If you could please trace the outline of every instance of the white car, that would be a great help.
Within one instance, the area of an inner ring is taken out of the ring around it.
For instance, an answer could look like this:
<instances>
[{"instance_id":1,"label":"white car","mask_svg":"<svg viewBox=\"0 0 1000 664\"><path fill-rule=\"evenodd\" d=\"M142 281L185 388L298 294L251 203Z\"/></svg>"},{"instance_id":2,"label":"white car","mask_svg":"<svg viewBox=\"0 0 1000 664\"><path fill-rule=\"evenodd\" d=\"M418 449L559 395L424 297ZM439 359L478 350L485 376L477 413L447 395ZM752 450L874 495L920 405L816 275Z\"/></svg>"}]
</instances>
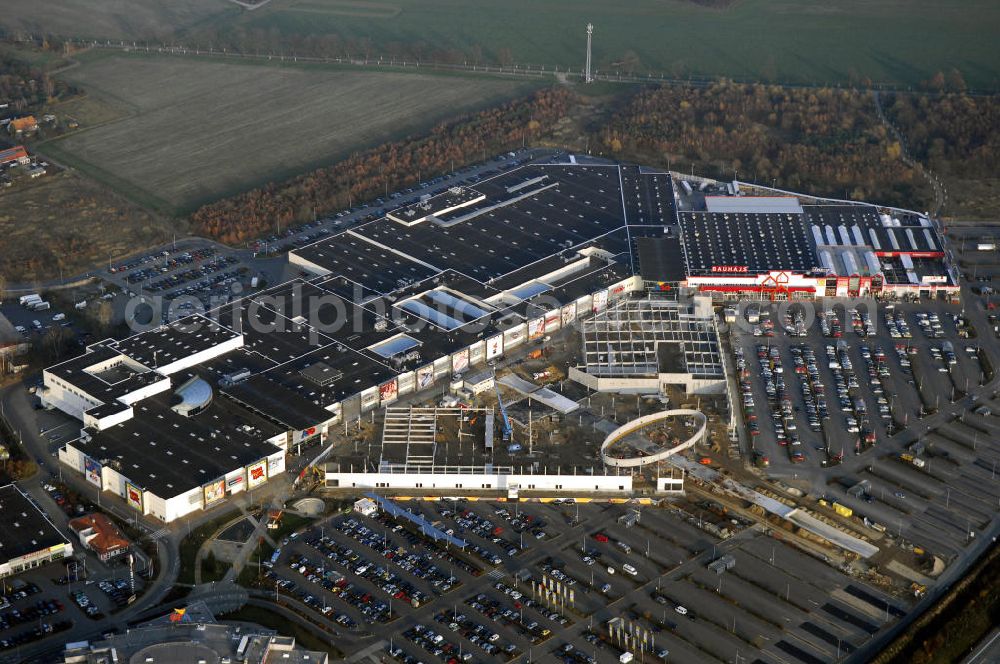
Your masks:
<instances>
[{"instance_id":1,"label":"white car","mask_svg":"<svg viewBox=\"0 0 1000 664\"><path fill-rule=\"evenodd\" d=\"M676 612L681 615L687 615L688 611L684 606L680 605L679 605L675 607L675 612Z\"/></svg>"}]
</instances>

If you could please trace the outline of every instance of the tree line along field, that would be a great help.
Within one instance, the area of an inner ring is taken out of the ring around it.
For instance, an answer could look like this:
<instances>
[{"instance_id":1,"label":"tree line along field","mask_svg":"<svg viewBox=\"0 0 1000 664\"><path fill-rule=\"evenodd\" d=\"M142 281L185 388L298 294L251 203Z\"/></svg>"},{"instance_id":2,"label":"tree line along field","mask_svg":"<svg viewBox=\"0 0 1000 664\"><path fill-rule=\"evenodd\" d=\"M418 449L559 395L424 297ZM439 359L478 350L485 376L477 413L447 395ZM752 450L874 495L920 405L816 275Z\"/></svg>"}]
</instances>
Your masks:
<instances>
[{"instance_id":1,"label":"tree line along field","mask_svg":"<svg viewBox=\"0 0 1000 664\"><path fill-rule=\"evenodd\" d=\"M462 112L494 104L529 90L534 84L496 79L299 68L135 56L98 57L64 74L90 95L123 108L125 117L43 144L42 151L110 185L136 201L166 213L183 214L203 203L334 161L360 149L426 129L437 120Z\"/></svg>"},{"instance_id":2,"label":"tree line along field","mask_svg":"<svg viewBox=\"0 0 1000 664\"><path fill-rule=\"evenodd\" d=\"M532 63L583 68L586 22L594 23L594 59L599 68L662 72L668 75L748 78L772 82L827 84L872 81L915 87L938 71L960 70L971 88L1000 88L1000 51L994 45L1000 21L1000 4L992 0L789 0L630 0L626 3L603 0L376 0L274 0L258 10L204 23L186 32L187 42L224 44L250 52L256 49L311 51L319 55L374 54L453 60Z\"/></svg>"},{"instance_id":3,"label":"tree line along field","mask_svg":"<svg viewBox=\"0 0 1000 664\"><path fill-rule=\"evenodd\" d=\"M1000 90L1000 51L994 44L1000 21L1000 3L990 0L631 0L624 2L592 0L272 0L250 12L226 0L131 0L61 0L57 3L28 0L8 0L0 17L0 30L55 34L63 37L138 40L233 48L248 52L290 52L331 57L368 54L465 62L534 63L581 69L584 59L584 27L589 20L595 24L594 53L596 65L605 70L622 69L671 75L745 78L759 81L816 84L881 82L903 87L919 85L939 71L959 70L971 88Z\"/></svg>"},{"instance_id":4,"label":"tree line along field","mask_svg":"<svg viewBox=\"0 0 1000 664\"><path fill-rule=\"evenodd\" d=\"M731 180L735 172L740 179L790 190L910 207L927 204L931 192L917 171L903 162L901 145L892 137L877 115L872 92L832 88L810 89L720 82L705 86L666 86L641 90L601 128L599 147L606 155L669 167L679 171Z\"/></svg>"}]
</instances>

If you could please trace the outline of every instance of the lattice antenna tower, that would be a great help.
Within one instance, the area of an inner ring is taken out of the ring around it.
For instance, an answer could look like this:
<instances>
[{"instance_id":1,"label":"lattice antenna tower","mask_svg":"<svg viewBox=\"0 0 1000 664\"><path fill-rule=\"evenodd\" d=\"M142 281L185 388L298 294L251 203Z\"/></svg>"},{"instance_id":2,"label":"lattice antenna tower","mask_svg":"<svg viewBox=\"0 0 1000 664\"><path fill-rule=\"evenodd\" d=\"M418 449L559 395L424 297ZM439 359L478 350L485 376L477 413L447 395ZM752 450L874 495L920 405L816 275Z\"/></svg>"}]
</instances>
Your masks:
<instances>
[{"instance_id":1,"label":"lattice antenna tower","mask_svg":"<svg viewBox=\"0 0 1000 664\"><path fill-rule=\"evenodd\" d=\"M585 82L589 83L593 82L593 78L591 70L591 61L593 25L588 22L587 29L587 47L586 54L585 77Z\"/></svg>"}]
</instances>

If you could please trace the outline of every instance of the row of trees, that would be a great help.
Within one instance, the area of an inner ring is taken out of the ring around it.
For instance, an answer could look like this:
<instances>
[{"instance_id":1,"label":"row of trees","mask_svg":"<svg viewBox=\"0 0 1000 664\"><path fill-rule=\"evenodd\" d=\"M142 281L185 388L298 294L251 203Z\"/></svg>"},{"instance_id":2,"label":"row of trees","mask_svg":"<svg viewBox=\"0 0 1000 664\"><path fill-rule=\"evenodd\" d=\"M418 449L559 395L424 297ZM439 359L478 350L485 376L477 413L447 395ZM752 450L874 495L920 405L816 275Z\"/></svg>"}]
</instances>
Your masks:
<instances>
[{"instance_id":1,"label":"row of trees","mask_svg":"<svg viewBox=\"0 0 1000 664\"><path fill-rule=\"evenodd\" d=\"M0 100L10 106L6 109L0 110L0 114L22 113L41 106L57 98L71 96L77 92L73 87L64 81L52 78L42 69L30 65L22 61L0 53Z\"/></svg>"},{"instance_id":2,"label":"row of trees","mask_svg":"<svg viewBox=\"0 0 1000 664\"><path fill-rule=\"evenodd\" d=\"M384 57L398 59L443 62L455 64L463 63L476 64L506 64L504 60L513 61L509 51L484 54L482 46L476 45L466 49L443 46L438 42L421 40L409 41L387 40L376 43L368 37L358 37L329 32L318 34L286 33L274 27L267 29L248 27L235 24L222 27L209 26L185 37L184 43L193 47L223 49L249 54L266 53L293 53L299 56L327 58L346 57L359 58Z\"/></svg>"},{"instance_id":3,"label":"row of trees","mask_svg":"<svg viewBox=\"0 0 1000 664\"><path fill-rule=\"evenodd\" d=\"M744 180L820 194L911 205L924 194L917 173L899 160L901 149L878 118L871 93L845 89L802 89L763 85L744 85L723 81L704 87L665 86L642 91L600 131L600 140L608 152L633 158L651 160L684 172L693 167L697 173Z\"/></svg>"},{"instance_id":4,"label":"row of trees","mask_svg":"<svg viewBox=\"0 0 1000 664\"><path fill-rule=\"evenodd\" d=\"M436 125L428 134L382 145L368 151L356 154L329 167L319 169L284 182L270 184L202 207L191 216L192 228L195 233L208 236L229 244L237 244L275 231L286 226L349 207L355 203L383 195L386 190L394 191L474 161L501 150L528 143L554 126L569 110L573 95L564 88L550 88L537 92L532 96Z\"/></svg>"},{"instance_id":5,"label":"row of trees","mask_svg":"<svg viewBox=\"0 0 1000 664\"><path fill-rule=\"evenodd\" d=\"M926 162L933 170L942 174L976 178L996 173L1000 167L1000 100L996 97L971 97L962 93L935 97L904 95L894 95L887 99L887 115L903 134L914 157Z\"/></svg>"}]
</instances>

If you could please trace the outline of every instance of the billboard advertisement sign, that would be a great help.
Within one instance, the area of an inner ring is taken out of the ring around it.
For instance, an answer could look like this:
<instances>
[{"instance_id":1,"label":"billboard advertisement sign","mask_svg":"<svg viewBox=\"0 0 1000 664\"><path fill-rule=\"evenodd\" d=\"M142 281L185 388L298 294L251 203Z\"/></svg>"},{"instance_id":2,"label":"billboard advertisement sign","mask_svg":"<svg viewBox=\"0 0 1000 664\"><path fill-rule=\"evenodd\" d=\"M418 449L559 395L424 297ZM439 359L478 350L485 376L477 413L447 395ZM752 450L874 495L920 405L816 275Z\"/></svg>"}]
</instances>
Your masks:
<instances>
[{"instance_id":1,"label":"billboard advertisement sign","mask_svg":"<svg viewBox=\"0 0 1000 664\"><path fill-rule=\"evenodd\" d=\"M403 374L398 377L398 392L400 396L413 392L415 388L415 372L410 371Z\"/></svg>"},{"instance_id":2,"label":"billboard advertisement sign","mask_svg":"<svg viewBox=\"0 0 1000 664\"><path fill-rule=\"evenodd\" d=\"M470 365L475 365L482 362L484 357L485 347L484 343L481 341L477 341L469 347L470 355Z\"/></svg>"},{"instance_id":3,"label":"billboard advertisement sign","mask_svg":"<svg viewBox=\"0 0 1000 664\"><path fill-rule=\"evenodd\" d=\"M560 312L558 309L547 314L545 318L545 330L548 334L559 329L560 325Z\"/></svg>"},{"instance_id":4,"label":"billboard advertisement sign","mask_svg":"<svg viewBox=\"0 0 1000 664\"><path fill-rule=\"evenodd\" d=\"M488 339L486 343L486 359L489 360L497 357L501 355L503 350L503 337L502 334Z\"/></svg>"},{"instance_id":5,"label":"billboard advertisement sign","mask_svg":"<svg viewBox=\"0 0 1000 664\"><path fill-rule=\"evenodd\" d=\"M126 496L126 500L128 505L141 512L143 511L143 497L142 490L129 482L125 482Z\"/></svg>"},{"instance_id":6,"label":"billboard advertisement sign","mask_svg":"<svg viewBox=\"0 0 1000 664\"><path fill-rule=\"evenodd\" d=\"M384 403L394 401L397 399L398 393L398 384L396 379L393 379L379 386L379 393L380 401Z\"/></svg>"},{"instance_id":7,"label":"billboard advertisement sign","mask_svg":"<svg viewBox=\"0 0 1000 664\"><path fill-rule=\"evenodd\" d=\"M226 483L225 479L221 479L208 483L203 487L204 493L204 502L206 506L210 505L224 498L225 496Z\"/></svg>"},{"instance_id":8,"label":"billboard advertisement sign","mask_svg":"<svg viewBox=\"0 0 1000 664\"><path fill-rule=\"evenodd\" d=\"M265 458L248 466L247 467L248 488L251 489L267 481L267 462Z\"/></svg>"},{"instance_id":9,"label":"billboard advertisement sign","mask_svg":"<svg viewBox=\"0 0 1000 664\"><path fill-rule=\"evenodd\" d=\"M603 290L595 293L594 292L592 309L594 313L602 311L606 308L608 299L608 290Z\"/></svg>"},{"instance_id":10,"label":"billboard advertisement sign","mask_svg":"<svg viewBox=\"0 0 1000 664\"><path fill-rule=\"evenodd\" d=\"M271 478L278 474L284 472L285 466L285 460L283 455L276 455L268 459L268 477Z\"/></svg>"},{"instance_id":11,"label":"billboard advertisement sign","mask_svg":"<svg viewBox=\"0 0 1000 664\"><path fill-rule=\"evenodd\" d=\"M509 350L524 342L527 337L527 326L522 324L504 332L504 348Z\"/></svg>"},{"instance_id":12,"label":"billboard advertisement sign","mask_svg":"<svg viewBox=\"0 0 1000 664\"><path fill-rule=\"evenodd\" d=\"M102 487L102 472L101 465L96 461L86 456L84 457L85 475L87 480L91 483L99 487Z\"/></svg>"},{"instance_id":13,"label":"billboard advertisement sign","mask_svg":"<svg viewBox=\"0 0 1000 664\"><path fill-rule=\"evenodd\" d=\"M433 364L419 368L417 371L417 383L418 389L424 389L428 387L433 383L434 371Z\"/></svg>"},{"instance_id":14,"label":"billboard advertisement sign","mask_svg":"<svg viewBox=\"0 0 1000 664\"><path fill-rule=\"evenodd\" d=\"M528 321L528 336L530 340L536 340L540 338L544 335L545 327L545 321L544 317Z\"/></svg>"},{"instance_id":15,"label":"billboard advertisement sign","mask_svg":"<svg viewBox=\"0 0 1000 664\"><path fill-rule=\"evenodd\" d=\"M226 476L226 483L229 493L234 494L243 491L245 488L244 482L245 476L244 469L239 470Z\"/></svg>"},{"instance_id":16,"label":"billboard advertisement sign","mask_svg":"<svg viewBox=\"0 0 1000 664\"><path fill-rule=\"evenodd\" d=\"M457 353L452 356L453 366L453 373L463 373L469 368L469 353L468 348Z\"/></svg>"},{"instance_id":17,"label":"billboard advertisement sign","mask_svg":"<svg viewBox=\"0 0 1000 664\"><path fill-rule=\"evenodd\" d=\"M319 431L317 427L310 427L300 431L296 431L293 435L293 443L299 443L312 437Z\"/></svg>"},{"instance_id":18,"label":"billboard advertisement sign","mask_svg":"<svg viewBox=\"0 0 1000 664\"><path fill-rule=\"evenodd\" d=\"M361 395L361 408L363 412L377 405L379 399L379 392L378 388L371 388L371 389L363 391Z\"/></svg>"},{"instance_id":19,"label":"billboard advertisement sign","mask_svg":"<svg viewBox=\"0 0 1000 664\"><path fill-rule=\"evenodd\" d=\"M574 302L563 307L561 313L562 323L562 327L566 327L574 322L576 317L576 303Z\"/></svg>"}]
</instances>

